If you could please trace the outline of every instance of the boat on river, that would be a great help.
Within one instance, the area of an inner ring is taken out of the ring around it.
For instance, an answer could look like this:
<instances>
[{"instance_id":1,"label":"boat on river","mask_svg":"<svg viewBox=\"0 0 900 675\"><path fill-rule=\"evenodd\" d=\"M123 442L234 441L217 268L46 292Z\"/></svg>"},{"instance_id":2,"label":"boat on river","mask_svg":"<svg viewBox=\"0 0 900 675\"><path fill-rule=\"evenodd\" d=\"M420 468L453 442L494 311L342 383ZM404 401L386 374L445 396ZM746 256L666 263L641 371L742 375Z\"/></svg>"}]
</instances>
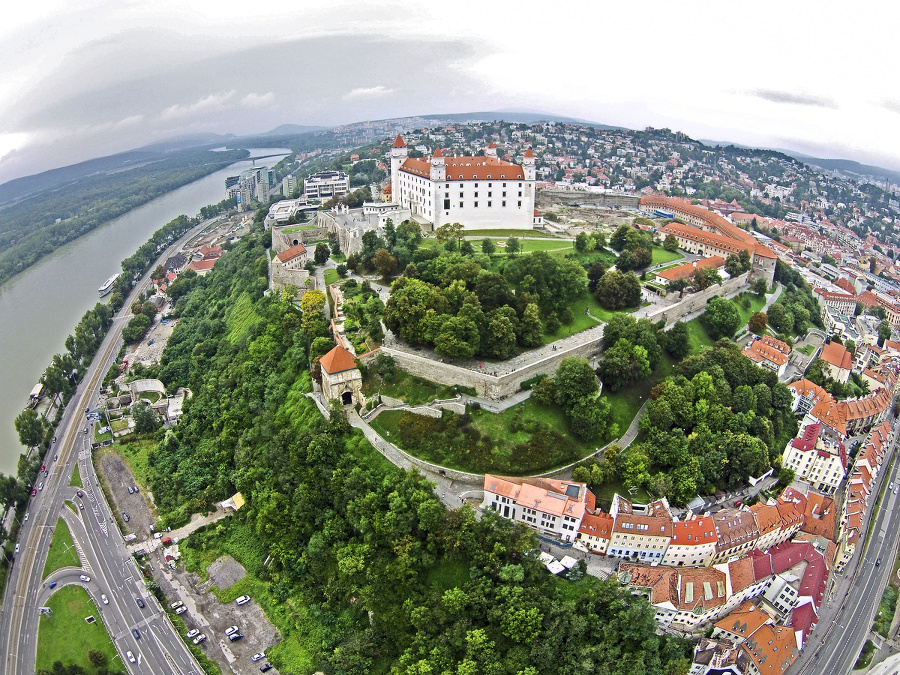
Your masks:
<instances>
[{"instance_id":1,"label":"boat on river","mask_svg":"<svg viewBox=\"0 0 900 675\"><path fill-rule=\"evenodd\" d=\"M100 297L102 297L106 295L112 290L114 282L117 280L121 273L116 273L109 278L98 290Z\"/></svg>"}]
</instances>

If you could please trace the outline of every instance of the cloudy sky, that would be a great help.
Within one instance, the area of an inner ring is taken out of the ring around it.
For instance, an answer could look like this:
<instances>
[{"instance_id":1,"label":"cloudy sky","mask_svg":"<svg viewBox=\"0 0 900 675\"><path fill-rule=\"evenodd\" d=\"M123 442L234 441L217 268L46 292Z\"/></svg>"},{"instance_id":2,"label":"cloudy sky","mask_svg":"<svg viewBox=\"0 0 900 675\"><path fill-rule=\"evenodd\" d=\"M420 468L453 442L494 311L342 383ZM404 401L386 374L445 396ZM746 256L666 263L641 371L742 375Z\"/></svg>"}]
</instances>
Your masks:
<instances>
[{"instance_id":1,"label":"cloudy sky","mask_svg":"<svg viewBox=\"0 0 900 675\"><path fill-rule=\"evenodd\" d=\"M510 109L539 111L635 128L666 126L702 138L797 150L817 156L841 157L900 170L900 92L895 45L900 8L897 3L845 4L828 1L762 0L755 3L622 1L535 3L463 0L453 2L276 0L260 4L223 0L45 0L17 4L0 27L0 181L193 132L256 133L284 124L329 125L404 115Z\"/></svg>"}]
</instances>

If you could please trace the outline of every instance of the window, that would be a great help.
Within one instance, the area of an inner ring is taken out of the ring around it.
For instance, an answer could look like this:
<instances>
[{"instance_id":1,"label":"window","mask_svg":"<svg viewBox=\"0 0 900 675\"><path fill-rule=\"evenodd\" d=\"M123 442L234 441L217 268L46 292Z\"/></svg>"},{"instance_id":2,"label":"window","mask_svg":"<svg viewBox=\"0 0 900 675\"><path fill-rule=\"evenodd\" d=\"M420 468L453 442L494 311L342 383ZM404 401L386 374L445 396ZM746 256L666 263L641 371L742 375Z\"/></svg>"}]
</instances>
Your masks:
<instances>
[{"instance_id":1,"label":"window","mask_svg":"<svg viewBox=\"0 0 900 675\"><path fill-rule=\"evenodd\" d=\"M479 195L477 191L474 193L474 197L477 198ZM477 185L476 186L477 188Z\"/></svg>"},{"instance_id":2,"label":"window","mask_svg":"<svg viewBox=\"0 0 900 675\"><path fill-rule=\"evenodd\" d=\"M504 182L502 185L503 188L506 188L507 184Z\"/></svg>"},{"instance_id":3,"label":"window","mask_svg":"<svg viewBox=\"0 0 900 675\"><path fill-rule=\"evenodd\" d=\"M491 208L492 204L492 202L490 201L487 202L487 207L490 208Z\"/></svg>"},{"instance_id":4,"label":"window","mask_svg":"<svg viewBox=\"0 0 900 675\"><path fill-rule=\"evenodd\" d=\"M478 208L478 203L476 200L474 203L474 208Z\"/></svg>"},{"instance_id":5,"label":"window","mask_svg":"<svg viewBox=\"0 0 900 675\"><path fill-rule=\"evenodd\" d=\"M520 201L518 201L518 207L520 207L521 209L522 203L521 201Z\"/></svg>"},{"instance_id":6,"label":"window","mask_svg":"<svg viewBox=\"0 0 900 675\"><path fill-rule=\"evenodd\" d=\"M504 197L508 196L506 194L506 191L503 191L502 196Z\"/></svg>"},{"instance_id":7,"label":"window","mask_svg":"<svg viewBox=\"0 0 900 675\"><path fill-rule=\"evenodd\" d=\"M478 183L476 183L475 182L474 186L477 190L478 187ZM477 197L477 194L476 195Z\"/></svg>"},{"instance_id":8,"label":"window","mask_svg":"<svg viewBox=\"0 0 900 675\"><path fill-rule=\"evenodd\" d=\"M518 185L518 187L522 188L520 187L522 187L522 183L520 182Z\"/></svg>"},{"instance_id":9,"label":"window","mask_svg":"<svg viewBox=\"0 0 900 675\"><path fill-rule=\"evenodd\" d=\"M519 191L518 194L519 197L522 197L522 191Z\"/></svg>"},{"instance_id":10,"label":"window","mask_svg":"<svg viewBox=\"0 0 900 675\"><path fill-rule=\"evenodd\" d=\"M464 208L464 202L460 202L459 204L459 208L461 209Z\"/></svg>"},{"instance_id":11,"label":"window","mask_svg":"<svg viewBox=\"0 0 900 675\"><path fill-rule=\"evenodd\" d=\"M490 198L492 196L492 192L490 191L489 191L487 196Z\"/></svg>"}]
</instances>

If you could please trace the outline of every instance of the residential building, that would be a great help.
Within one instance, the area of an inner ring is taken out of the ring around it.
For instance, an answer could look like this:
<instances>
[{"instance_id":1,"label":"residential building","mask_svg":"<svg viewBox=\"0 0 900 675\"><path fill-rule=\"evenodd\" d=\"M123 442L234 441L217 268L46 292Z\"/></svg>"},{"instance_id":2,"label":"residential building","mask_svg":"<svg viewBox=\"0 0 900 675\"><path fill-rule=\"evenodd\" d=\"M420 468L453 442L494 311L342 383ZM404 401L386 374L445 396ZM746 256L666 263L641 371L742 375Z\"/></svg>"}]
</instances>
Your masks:
<instances>
[{"instance_id":1,"label":"residential building","mask_svg":"<svg viewBox=\"0 0 900 675\"><path fill-rule=\"evenodd\" d=\"M538 478L500 477L486 474L484 481L484 500L480 508L494 510L503 517L529 526L543 535L557 537L565 541L574 541L577 535L585 513L593 513L596 499L584 483Z\"/></svg>"},{"instance_id":2,"label":"residential building","mask_svg":"<svg viewBox=\"0 0 900 675\"><path fill-rule=\"evenodd\" d=\"M788 344L768 335L756 336L741 352L760 366L776 373L779 377L783 375L790 359L791 348Z\"/></svg>"},{"instance_id":3,"label":"residential building","mask_svg":"<svg viewBox=\"0 0 900 675\"><path fill-rule=\"evenodd\" d=\"M742 557L756 545L760 533L752 512L729 507L726 507L713 515L717 536L716 553L714 559L714 563L724 562L731 558Z\"/></svg>"},{"instance_id":4,"label":"residential building","mask_svg":"<svg viewBox=\"0 0 900 675\"><path fill-rule=\"evenodd\" d=\"M612 534L614 524L614 520L611 515L603 513L596 513L594 514L586 513L583 517L578 533L577 540L591 551L603 555L607 553L608 547Z\"/></svg>"},{"instance_id":5,"label":"residential building","mask_svg":"<svg viewBox=\"0 0 900 675\"><path fill-rule=\"evenodd\" d=\"M350 189L348 174L342 171L328 170L309 175L304 181L304 186L303 194L305 199L324 199L348 193Z\"/></svg>"},{"instance_id":6,"label":"residential building","mask_svg":"<svg viewBox=\"0 0 900 675\"><path fill-rule=\"evenodd\" d=\"M610 514L614 519L613 531L608 548L608 555L656 564L661 564L671 539L673 519L666 498L645 505L633 504L619 495L615 495L612 504Z\"/></svg>"},{"instance_id":7,"label":"residential building","mask_svg":"<svg viewBox=\"0 0 900 675\"><path fill-rule=\"evenodd\" d=\"M655 272L655 282L665 286L667 283L683 279L689 279L693 274L696 269L710 269L717 270L724 267L725 259L719 255L715 255L692 262L679 265Z\"/></svg>"},{"instance_id":8,"label":"residential building","mask_svg":"<svg viewBox=\"0 0 900 675\"><path fill-rule=\"evenodd\" d=\"M535 157L530 148L525 150L521 166L498 158L496 146L490 142L483 156L445 156L440 148L435 149L431 157L409 158L406 145L401 136L397 136L391 151L391 174L392 196L394 202L410 210L416 220L427 221L435 229L447 223L459 222L467 229L533 229L535 220Z\"/></svg>"},{"instance_id":9,"label":"residential building","mask_svg":"<svg viewBox=\"0 0 900 675\"><path fill-rule=\"evenodd\" d=\"M686 566L707 566L711 564L716 552L717 537L712 517L705 517L692 517L684 521L674 521L671 528L672 533L671 538L662 561L662 565L678 567Z\"/></svg>"},{"instance_id":10,"label":"residential building","mask_svg":"<svg viewBox=\"0 0 900 675\"><path fill-rule=\"evenodd\" d=\"M823 347L820 357L826 364L824 371L827 376L831 377L836 381L846 385L853 367L853 360L851 355L844 345L834 341L827 341Z\"/></svg>"},{"instance_id":11,"label":"residential building","mask_svg":"<svg viewBox=\"0 0 900 675\"><path fill-rule=\"evenodd\" d=\"M843 435L833 433L820 422L805 424L798 436L788 443L783 455L783 466L794 471L797 480L808 482L815 490L832 496L837 490L846 473L848 462L847 452L843 444Z\"/></svg>"}]
</instances>

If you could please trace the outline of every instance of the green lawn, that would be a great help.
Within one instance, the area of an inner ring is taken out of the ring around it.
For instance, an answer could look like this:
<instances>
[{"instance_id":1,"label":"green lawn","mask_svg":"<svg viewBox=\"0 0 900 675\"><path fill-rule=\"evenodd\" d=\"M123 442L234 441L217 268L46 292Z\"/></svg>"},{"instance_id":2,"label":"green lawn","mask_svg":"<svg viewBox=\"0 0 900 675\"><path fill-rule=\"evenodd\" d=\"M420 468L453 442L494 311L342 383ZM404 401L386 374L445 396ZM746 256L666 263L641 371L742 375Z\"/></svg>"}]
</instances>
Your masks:
<instances>
[{"instance_id":1,"label":"green lawn","mask_svg":"<svg viewBox=\"0 0 900 675\"><path fill-rule=\"evenodd\" d=\"M80 568L81 564L73 543L71 535L67 526L61 517L57 522L44 568L42 577L45 578L52 572L63 567L73 567Z\"/></svg>"},{"instance_id":2,"label":"green lawn","mask_svg":"<svg viewBox=\"0 0 900 675\"><path fill-rule=\"evenodd\" d=\"M396 369L390 381L379 384L377 376L368 378L365 384L364 392L368 398L379 394L404 401L412 405L416 405L429 402L436 398L441 399L453 398L456 394L453 387L437 384Z\"/></svg>"},{"instance_id":3,"label":"green lawn","mask_svg":"<svg viewBox=\"0 0 900 675\"><path fill-rule=\"evenodd\" d=\"M94 441L98 443L113 439L112 431L108 431L101 434L98 431L100 427L95 427L94 432Z\"/></svg>"},{"instance_id":4,"label":"green lawn","mask_svg":"<svg viewBox=\"0 0 900 675\"><path fill-rule=\"evenodd\" d=\"M570 305L574 316L574 321L569 325L562 325L556 333L544 335L544 344L548 344L598 325L602 322L607 322L615 315L621 313L633 313L638 308L629 308L625 310L611 311L602 307L593 295L586 293L581 299ZM590 309L591 316L586 315L586 309ZM598 321L591 317L595 317Z\"/></svg>"},{"instance_id":5,"label":"green lawn","mask_svg":"<svg viewBox=\"0 0 900 675\"><path fill-rule=\"evenodd\" d=\"M574 243L572 240L556 239L545 239L540 241L526 240L519 238L520 252L525 253L536 251L560 251L565 253L574 251ZM495 244L496 248L494 255L500 255L505 256L505 243L508 238L504 238L491 237ZM423 239L420 245L426 248L438 248L444 246L437 239L433 238ZM481 248L480 243L484 238L475 240L468 238L475 248L477 252L481 253Z\"/></svg>"},{"instance_id":6,"label":"green lawn","mask_svg":"<svg viewBox=\"0 0 900 675\"><path fill-rule=\"evenodd\" d=\"M301 225L297 225L281 231L286 234L304 230L314 229L316 226L312 224L305 224Z\"/></svg>"},{"instance_id":7,"label":"green lawn","mask_svg":"<svg viewBox=\"0 0 900 675\"><path fill-rule=\"evenodd\" d=\"M688 328L690 340L690 354L698 353L703 347L712 347L714 342L700 322L700 316L686 323Z\"/></svg>"},{"instance_id":8,"label":"green lawn","mask_svg":"<svg viewBox=\"0 0 900 675\"><path fill-rule=\"evenodd\" d=\"M78 665L91 675L99 673L100 669L93 666L88 659L88 651L98 649L106 658L106 667L117 673L122 667L121 661L113 663L119 656L103 624L101 615L85 590L76 586L66 586L56 591L47 603L53 614L49 616L41 616L38 637L36 669L51 671L56 660L66 665ZM84 618L92 615L97 620L93 623L87 623Z\"/></svg>"},{"instance_id":9,"label":"green lawn","mask_svg":"<svg viewBox=\"0 0 900 675\"><path fill-rule=\"evenodd\" d=\"M765 305L767 298L758 296L754 293L747 293L741 295L750 299L750 303L749 307L744 307L740 294L733 301L741 316L742 322L742 326L746 324L754 313L761 311Z\"/></svg>"},{"instance_id":10,"label":"green lawn","mask_svg":"<svg viewBox=\"0 0 900 675\"><path fill-rule=\"evenodd\" d=\"M800 352L807 356L811 355L813 353L814 349L813 345L806 345L796 350Z\"/></svg>"},{"instance_id":11,"label":"green lawn","mask_svg":"<svg viewBox=\"0 0 900 675\"><path fill-rule=\"evenodd\" d=\"M82 480L81 479L79 470L77 464L75 465L73 472L72 477L70 481L70 485L80 488L83 488Z\"/></svg>"},{"instance_id":12,"label":"green lawn","mask_svg":"<svg viewBox=\"0 0 900 675\"><path fill-rule=\"evenodd\" d=\"M599 506L608 511L612 502L614 495L619 494L634 502L646 504L650 502L652 498L647 491L640 487L631 494L621 481L610 481L600 486L596 486L595 496Z\"/></svg>"},{"instance_id":13,"label":"green lawn","mask_svg":"<svg viewBox=\"0 0 900 675\"><path fill-rule=\"evenodd\" d=\"M340 278L336 270L332 268L324 269L324 279L326 286L336 283Z\"/></svg>"},{"instance_id":14,"label":"green lawn","mask_svg":"<svg viewBox=\"0 0 900 675\"><path fill-rule=\"evenodd\" d=\"M555 238L551 234L538 230L500 229L488 229L486 230L464 230L464 234L467 239L490 237L496 237L507 238L513 236L521 239L522 237L537 238Z\"/></svg>"},{"instance_id":15,"label":"green lawn","mask_svg":"<svg viewBox=\"0 0 900 675\"><path fill-rule=\"evenodd\" d=\"M118 420L113 420L109 423L113 432L116 432L124 430L128 428L128 421L124 419Z\"/></svg>"},{"instance_id":16,"label":"green lawn","mask_svg":"<svg viewBox=\"0 0 900 675\"><path fill-rule=\"evenodd\" d=\"M642 405L647 401L651 389L658 383L674 373L676 362L666 351L663 355L657 368L648 378L634 382L614 393L605 392L603 396L611 403L611 422L616 423L619 428L618 437L624 435Z\"/></svg>"},{"instance_id":17,"label":"green lawn","mask_svg":"<svg viewBox=\"0 0 900 675\"><path fill-rule=\"evenodd\" d=\"M680 251L672 252L668 251L662 247L654 246L652 252L652 261L651 265L657 265L671 262L677 260L682 259L685 255Z\"/></svg>"}]
</instances>

